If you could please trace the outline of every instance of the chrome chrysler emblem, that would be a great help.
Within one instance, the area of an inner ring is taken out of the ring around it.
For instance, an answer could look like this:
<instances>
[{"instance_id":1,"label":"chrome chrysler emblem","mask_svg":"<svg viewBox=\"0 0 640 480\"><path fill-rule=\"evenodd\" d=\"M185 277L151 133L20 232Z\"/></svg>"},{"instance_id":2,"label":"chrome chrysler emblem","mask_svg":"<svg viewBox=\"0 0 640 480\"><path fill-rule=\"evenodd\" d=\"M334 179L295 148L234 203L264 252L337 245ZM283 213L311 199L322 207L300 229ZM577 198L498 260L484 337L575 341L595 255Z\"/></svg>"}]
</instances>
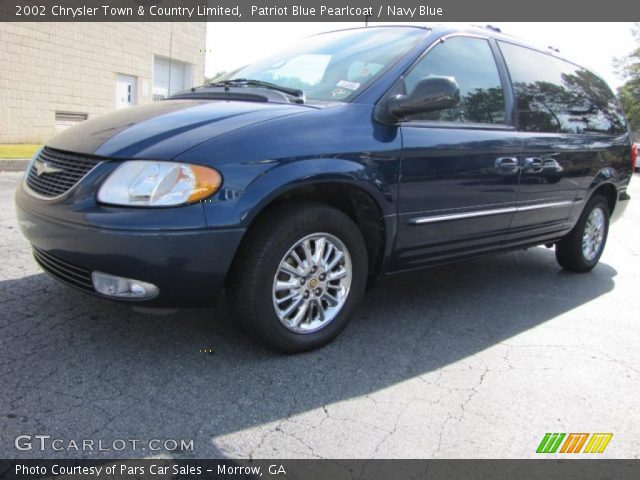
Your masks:
<instances>
[{"instance_id":1,"label":"chrome chrysler emblem","mask_svg":"<svg viewBox=\"0 0 640 480\"><path fill-rule=\"evenodd\" d=\"M41 176L43 174L49 174L58 173L63 171L62 169L50 166L46 161L37 160L34 164L37 176Z\"/></svg>"}]
</instances>

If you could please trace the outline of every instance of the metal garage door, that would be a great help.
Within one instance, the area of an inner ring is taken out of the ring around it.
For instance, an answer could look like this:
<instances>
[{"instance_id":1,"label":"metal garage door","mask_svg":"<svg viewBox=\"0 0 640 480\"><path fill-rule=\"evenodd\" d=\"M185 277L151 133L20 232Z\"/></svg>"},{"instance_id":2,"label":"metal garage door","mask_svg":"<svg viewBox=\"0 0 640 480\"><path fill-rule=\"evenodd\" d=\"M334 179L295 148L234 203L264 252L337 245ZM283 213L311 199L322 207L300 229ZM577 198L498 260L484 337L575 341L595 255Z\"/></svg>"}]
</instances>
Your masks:
<instances>
[{"instance_id":1,"label":"metal garage door","mask_svg":"<svg viewBox=\"0 0 640 480\"><path fill-rule=\"evenodd\" d=\"M159 100L177 92L187 89L193 86L193 65L163 57L155 56L154 61L153 94L154 100Z\"/></svg>"}]
</instances>

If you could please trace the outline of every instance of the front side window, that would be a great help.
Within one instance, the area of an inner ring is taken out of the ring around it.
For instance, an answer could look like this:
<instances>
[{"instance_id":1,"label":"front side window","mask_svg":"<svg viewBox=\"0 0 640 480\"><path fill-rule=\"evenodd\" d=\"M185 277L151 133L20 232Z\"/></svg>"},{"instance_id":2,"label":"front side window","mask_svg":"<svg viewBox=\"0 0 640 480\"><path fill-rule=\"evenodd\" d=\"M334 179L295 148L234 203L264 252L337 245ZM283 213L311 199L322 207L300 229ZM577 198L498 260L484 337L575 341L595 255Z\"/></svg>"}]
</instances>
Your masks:
<instances>
[{"instance_id":1,"label":"front side window","mask_svg":"<svg viewBox=\"0 0 640 480\"><path fill-rule=\"evenodd\" d=\"M306 99L320 101L346 101L369 85L385 70L409 52L427 33L426 29L412 27L372 28L340 31L317 35L307 38L284 52L247 66L215 79L217 81L241 78L264 81L305 91Z\"/></svg>"},{"instance_id":2,"label":"front side window","mask_svg":"<svg viewBox=\"0 0 640 480\"><path fill-rule=\"evenodd\" d=\"M525 131L557 133L620 133L626 131L625 120L616 98L608 87L599 77L585 69L542 52L500 41L500 48L504 56L516 93L520 128Z\"/></svg>"},{"instance_id":3,"label":"front side window","mask_svg":"<svg viewBox=\"0 0 640 480\"><path fill-rule=\"evenodd\" d=\"M440 76L453 77L460 88L461 100L457 107L433 112L423 113L411 116L409 120L421 120L451 122L495 124L505 124L505 101L497 65L488 41L484 39L468 37L452 37L432 48L405 77L405 92L410 92L421 79L430 76Z\"/></svg>"}]
</instances>

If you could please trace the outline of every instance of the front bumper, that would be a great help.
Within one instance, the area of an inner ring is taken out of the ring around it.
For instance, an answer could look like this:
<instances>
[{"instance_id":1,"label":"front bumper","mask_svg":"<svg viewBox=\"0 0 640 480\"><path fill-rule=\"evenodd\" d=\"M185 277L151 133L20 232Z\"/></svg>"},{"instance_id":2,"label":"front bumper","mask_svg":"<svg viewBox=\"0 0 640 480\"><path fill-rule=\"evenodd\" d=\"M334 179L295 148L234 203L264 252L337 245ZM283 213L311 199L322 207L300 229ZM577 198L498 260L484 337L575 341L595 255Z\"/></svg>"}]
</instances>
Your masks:
<instances>
[{"instance_id":1,"label":"front bumper","mask_svg":"<svg viewBox=\"0 0 640 480\"><path fill-rule=\"evenodd\" d=\"M233 258L244 233L245 229L208 229L204 227L178 230L155 225L154 230L133 228L132 222L125 221L127 216L126 209L117 214L123 217L122 228L113 228L60 220L59 216L44 215L29 208L32 199L24 192L19 191L16 197L18 219L21 230L34 248L34 254L39 264L49 273L66 284L101 297L146 307L159 308L176 308L209 306L215 302L222 287ZM158 296L148 300L117 299L98 294L87 280L93 270L152 283L160 288ZM64 213L64 205L49 206L53 213ZM153 217L155 211L148 211L146 216ZM139 215L139 211L131 210L131 215Z\"/></svg>"}]
</instances>

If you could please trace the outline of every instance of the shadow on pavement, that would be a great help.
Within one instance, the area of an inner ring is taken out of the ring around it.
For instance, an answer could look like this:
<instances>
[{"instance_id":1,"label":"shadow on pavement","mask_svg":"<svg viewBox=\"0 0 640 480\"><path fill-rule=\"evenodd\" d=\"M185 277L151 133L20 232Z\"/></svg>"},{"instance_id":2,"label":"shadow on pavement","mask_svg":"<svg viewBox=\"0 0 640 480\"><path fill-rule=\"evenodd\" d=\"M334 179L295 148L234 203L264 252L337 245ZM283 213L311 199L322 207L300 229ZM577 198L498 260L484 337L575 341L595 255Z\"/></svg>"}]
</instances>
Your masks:
<instances>
[{"instance_id":1,"label":"shadow on pavement","mask_svg":"<svg viewBox=\"0 0 640 480\"><path fill-rule=\"evenodd\" d=\"M0 370L4 385L0 392L2 457L16 457L12 439L20 433L44 433L65 438L196 438L197 458L221 456L209 439L355 397L365 395L455 362L563 314L614 289L615 269L602 263L590 275L565 273L556 265L552 250L536 249L384 278L371 290L350 326L334 343L316 352L286 357L255 346L238 331L223 301L214 309L181 312L163 317L138 314L125 306L113 304L73 291L42 274L0 282L0 333L3 345ZM62 453L55 457L79 457L78 452ZM120 456L147 456L145 452L128 453ZM27 456L52 454L31 451ZM202 353L200 349L213 349L213 353ZM101 456L87 451L82 456Z\"/></svg>"}]
</instances>

